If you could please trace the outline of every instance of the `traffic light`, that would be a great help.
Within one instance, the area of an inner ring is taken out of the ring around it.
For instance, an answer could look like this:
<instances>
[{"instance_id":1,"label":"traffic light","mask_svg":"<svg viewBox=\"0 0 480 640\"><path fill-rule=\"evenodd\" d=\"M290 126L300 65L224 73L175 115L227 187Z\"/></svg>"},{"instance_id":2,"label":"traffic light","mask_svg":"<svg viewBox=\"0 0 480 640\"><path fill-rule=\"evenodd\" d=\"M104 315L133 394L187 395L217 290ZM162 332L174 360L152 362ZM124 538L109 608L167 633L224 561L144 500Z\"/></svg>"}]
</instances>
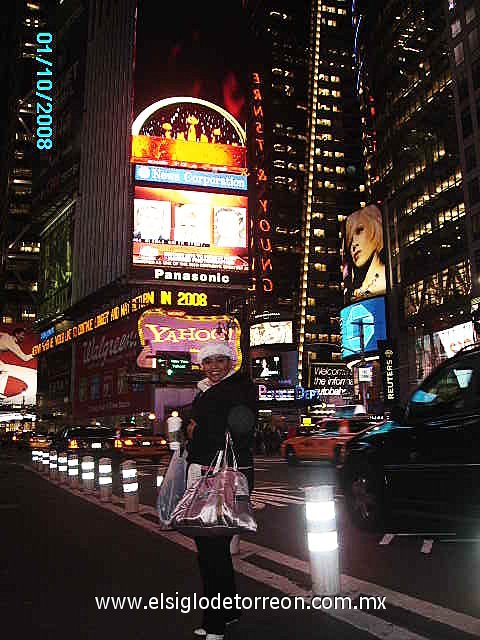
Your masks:
<instances>
[{"instance_id":1,"label":"traffic light","mask_svg":"<svg viewBox=\"0 0 480 640\"><path fill-rule=\"evenodd\" d=\"M156 366L158 374L158 380L160 384L179 384L184 382L188 382L192 370L191 361L191 357L189 352L178 352L156 352Z\"/></svg>"}]
</instances>

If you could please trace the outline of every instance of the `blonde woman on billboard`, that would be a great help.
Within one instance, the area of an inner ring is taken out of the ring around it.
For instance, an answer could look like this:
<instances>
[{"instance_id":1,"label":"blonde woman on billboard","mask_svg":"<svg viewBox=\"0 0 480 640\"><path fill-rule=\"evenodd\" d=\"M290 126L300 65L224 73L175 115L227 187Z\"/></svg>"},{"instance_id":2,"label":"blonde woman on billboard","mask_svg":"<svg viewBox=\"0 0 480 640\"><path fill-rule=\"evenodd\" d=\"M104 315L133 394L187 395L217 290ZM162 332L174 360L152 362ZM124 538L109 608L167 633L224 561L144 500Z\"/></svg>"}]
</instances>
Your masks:
<instances>
[{"instance_id":1,"label":"blonde woman on billboard","mask_svg":"<svg viewBox=\"0 0 480 640\"><path fill-rule=\"evenodd\" d=\"M380 210L375 205L369 205L353 213L347 218L346 223L344 261L344 282L347 294L351 301L386 293L385 257L384 252L382 218Z\"/></svg>"}]
</instances>

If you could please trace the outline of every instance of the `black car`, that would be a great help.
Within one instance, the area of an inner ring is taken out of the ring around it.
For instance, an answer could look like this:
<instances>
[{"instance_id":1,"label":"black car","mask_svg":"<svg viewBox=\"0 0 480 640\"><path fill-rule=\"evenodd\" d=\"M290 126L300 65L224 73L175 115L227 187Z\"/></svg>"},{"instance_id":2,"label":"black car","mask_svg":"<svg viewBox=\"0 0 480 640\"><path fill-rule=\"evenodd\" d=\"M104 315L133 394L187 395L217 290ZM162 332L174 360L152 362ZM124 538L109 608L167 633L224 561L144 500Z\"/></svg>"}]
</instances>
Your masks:
<instances>
[{"instance_id":1,"label":"black car","mask_svg":"<svg viewBox=\"0 0 480 640\"><path fill-rule=\"evenodd\" d=\"M463 350L437 368L412 394L405 408L397 411L391 420L384 422L353 438L341 451L338 465L348 510L354 522L363 528L372 529L379 527L387 515L397 508L415 508L426 514L448 513L453 519L459 516L480 517L480 345L474 345Z\"/></svg>"},{"instance_id":2,"label":"black car","mask_svg":"<svg viewBox=\"0 0 480 640\"><path fill-rule=\"evenodd\" d=\"M59 451L64 451L81 455L100 456L114 453L115 433L115 429L106 427L88 425L84 426L66 427L59 432L55 437L51 446Z\"/></svg>"}]
</instances>

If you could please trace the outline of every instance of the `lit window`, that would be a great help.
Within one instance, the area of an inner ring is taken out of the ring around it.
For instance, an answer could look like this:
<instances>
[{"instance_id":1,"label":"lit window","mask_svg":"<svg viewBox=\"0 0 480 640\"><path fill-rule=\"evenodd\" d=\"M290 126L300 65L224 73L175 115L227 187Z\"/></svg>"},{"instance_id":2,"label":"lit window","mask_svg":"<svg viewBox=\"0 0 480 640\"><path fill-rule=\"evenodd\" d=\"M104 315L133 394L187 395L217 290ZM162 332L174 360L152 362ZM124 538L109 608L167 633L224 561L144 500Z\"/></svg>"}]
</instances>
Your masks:
<instances>
[{"instance_id":1,"label":"lit window","mask_svg":"<svg viewBox=\"0 0 480 640\"><path fill-rule=\"evenodd\" d=\"M345 174L345 167L341 166L336 166L336 173L339 174Z\"/></svg>"},{"instance_id":2,"label":"lit window","mask_svg":"<svg viewBox=\"0 0 480 640\"><path fill-rule=\"evenodd\" d=\"M327 269L326 264L322 263L315 263L314 266L315 270L318 271L325 272Z\"/></svg>"},{"instance_id":3,"label":"lit window","mask_svg":"<svg viewBox=\"0 0 480 640\"><path fill-rule=\"evenodd\" d=\"M317 237L324 238L325 236L325 231L322 229L314 229L314 236Z\"/></svg>"}]
</instances>

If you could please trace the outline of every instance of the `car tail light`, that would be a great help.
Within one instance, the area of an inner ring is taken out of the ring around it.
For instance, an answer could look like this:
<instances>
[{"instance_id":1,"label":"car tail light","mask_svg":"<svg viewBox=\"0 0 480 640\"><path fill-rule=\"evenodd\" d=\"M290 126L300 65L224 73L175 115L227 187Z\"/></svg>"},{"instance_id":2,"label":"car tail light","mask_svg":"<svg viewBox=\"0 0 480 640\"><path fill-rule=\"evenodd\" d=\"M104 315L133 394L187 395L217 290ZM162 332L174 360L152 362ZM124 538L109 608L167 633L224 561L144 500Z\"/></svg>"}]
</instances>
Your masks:
<instances>
[{"instance_id":1,"label":"car tail light","mask_svg":"<svg viewBox=\"0 0 480 640\"><path fill-rule=\"evenodd\" d=\"M68 448L71 449L78 449L78 443L76 439L72 439L68 441Z\"/></svg>"},{"instance_id":2,"label":"car tail light","mask_svg":"<svg viewBox=\"0 0 480 640\"><path fill-rule=\"evenodd\" d=\"M134 445L134 441L130 439L125 439L123 443L126 446L132 446Z\"/></svg>"},{"instance_id":3,"label":"car tail light","mask_svg":"<svg viewBox=\"0 0 480 640\"><path fill-rule=\"evenodd\" d=\"M115 439L114 444L114 448L122 448L123 444L121 440L119 439Z\"/></svg>"}]
</instances>

